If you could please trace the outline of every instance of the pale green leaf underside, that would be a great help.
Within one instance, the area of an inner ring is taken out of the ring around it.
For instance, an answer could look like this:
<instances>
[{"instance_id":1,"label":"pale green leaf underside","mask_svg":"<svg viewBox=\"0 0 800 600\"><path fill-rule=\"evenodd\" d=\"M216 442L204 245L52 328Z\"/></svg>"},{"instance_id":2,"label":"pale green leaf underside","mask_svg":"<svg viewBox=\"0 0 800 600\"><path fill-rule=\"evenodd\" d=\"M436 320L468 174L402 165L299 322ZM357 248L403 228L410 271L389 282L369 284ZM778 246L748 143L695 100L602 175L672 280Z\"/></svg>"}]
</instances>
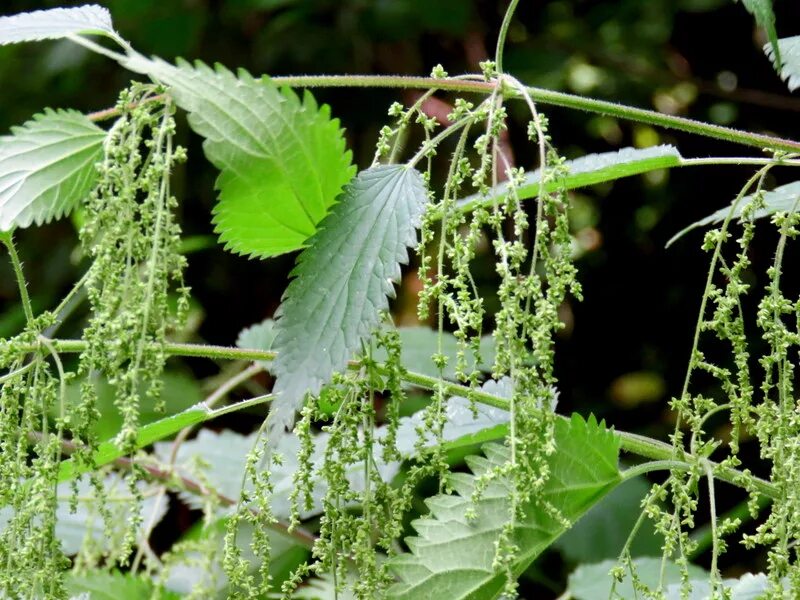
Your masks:
<instances>
[{"instance_id":1,"label":"pale green leaf underside","mask_svg":"<svg viewBox=\"0 0 800 600\"><path fill-rule=\"evenodd\" d=\"M13 128L11 135L0 137L0 231L8 231L16 227L27 227L33 223L41 224L65 215L90 191L96 179L95 163L100 159L105 132L77 111L49 110L18 127Z\"/></svg>"},{"instance_id":2,"label":"pale green leaf underside","mask_svg":"<svg viewBox=\"0 0 800 600\"><path fill-rule=\"evenodd\" d=\"M643 149L627 148L616 151L587 155L564 163L569 172L564 178L556 181L549 181L545 184L543 192L550 192L560 189L575 189L648 172L653 170L681 166L682 159L676 148L670 145L661 145ZM458 208L463 212L468 212L482 205L490 205L495 198L503 197L507 192L507 184L501 184L491 190L486 196L473 195L458 201ZM517 189L518 198L523 199L536 197L540 192L540 170L527 173L524 183Z\"/></svg>"},{"instance_id":3,"label":"pale green leaf underside","mask_svg":"<svg viewBox=\"0 0 800 600\"><path fill-rule=\"evenodd\" d=\"M790 91L793 91L800 87L800 35L779 39L778 42L782 63L780 70L781 77L785 80ZM777 59L771 44L765 44L764 49L770 59L777 64Z\"/></svg>"},{"instance_id":4,"label":"pale green leaf underside","mask_svg":"<svg viewBox=\"0 0 800 600\"><path fill-rule=\"evenodd\" d=\"M617 564L616 560L607 560L602 562L578 567L570 576L568 580L568 591L575 600L595 600L599 598L609 598L613 580L609 572ZM636 574L644 584L654 590L658 585L661 575L662 561L660 557L644 557L633 560ZM614 598L632 599L637 597L632 585L630 573L626 571L626 578L616 586ZM681 569L674 562L667 562L663 579L665 586L681 582ZM704 570L691 564L689 568L689 579L705 579L709 575Z\"/></svg>"},{"instance_id":5,"label":"pale green leaf underside","mask_svg":"<svg viewBox=\"0 0 800 600\"><path fill-rule=\"evenodd\" d=\"M161 589L156 590L151 579L138 577L129 573L98 571L90 571L83 573L69 573L66 579L66 586L70 594L78 595L83 594L90 600L118 600L122 598L129 600L149 600L155 596L163 600L171 600L179 598L177 594Z\"/></svg>"},{"instance_id":6,"label":"pale green leaf underside","mask_svg":"<svg viewBox=\"0 0 800 600\"><path fill-rule=\"evenodd\" d=\"M496 598L503 588L505 577L492 569L496 541L509 516L510 484L502 479L490 484L483 498L476 507L477 519L467 522L466 511L472 506L471 499L475 475L453 474L450 482L457 494L441 495L428 499L429 515L412 523L419 535L406 540L411 551L391 559L391 567L401 581L390 589L389 598L416 600L447 598L451 600L478 600ZM549 459L550 476L539 499L557 506L564 518L573 522L621 481L617 464L619 445L612 432L591 417L588 422L576 414L569 420L558 420L555 425L556 451ZM566 529L533 500L524 510L526 517L515 526L513 541L520 549L512 569L517 576ZM478 475L506 463L509 457L509 449L497 444L491 444L484 447L486 457L472 457L467 461L474 474Z\"/></svg>"},{"instance_id":7,"label":"pale green leaf underside","mask_svg":"<svg viewBox=\"0 0 800 600\"><path fill-rule=\"evenodd\" d=\"M607 560L602 562L580 566L569 577L567 590L574 600L594 600L598 598L609 598L612 586L612 578L609 572L617 564L616 560ZM664 569L663 588L659 591L663 592L665 600L711 600L712 590L709 573L702 568L694 565L689 565L688 569L691 591L688 596L682 595L681 568L673 562L668 561ZM724 579L721 584L729 595L730 600L755 600L765 598L769 588L768 578L762 573L755 574L747 573L737 579ZM633 568L641 583L654 592L658 589L662 571L662 559L658 557L643 557L633 560ZM631 600L642 597L641 593L634 592L630 570L626 570L624 580L615 586L613 598Z\"/></svg>"},{"instance_id":8,"label":"pale green leaf underside","mask_svg":"<svg viewBox=\"0 0 800 600\"><path fill-rule=\"evenodd\" d=\"M130 68L148 73L170 87L177 104L189 113L189 124L204 140L203 147L208 160L221 171L216 186L219 191L219 202L214 210L214 222L221 241L230 251L259 258L275 256L302 248L355 171L338 120L331 118L329 106L318 107L312 95L307 91L301 100L292 90L279 88L267 78L256 79L242 69L236 75L219 65L215 69L198 62L193 66L183 61L175 67L159 59L150 61L139 58L131 61Z\"/></svg>"},{"instance_id":9,"label":"pale green leaf underside","mask_svg":"<svg viewBox=\"0 0 800 600\"><path fill-rule=\"evenodd\" d=\"M0 17L0 45L23 42L27 42L61 38L73 34L91 34L106 35L113 38L117 38L109 11L98 5L85 5L79 7L32 11L4 17Z\"/></svg>"},{"instance_id":10,"label":"pale green leaf underside","mask_svg":"<svg viewBox=\"0 0 800 600\"><path fill-rule=\"evenodd\" d=\"M788 212L800 207L800 180L776 188L764 194L765 206L753 213L753 219L759 219L778 212ZM693 223L676 234L665 244L668 247L687 233L694 229L723 222L732 212L731 219L736 219L741 215L743 210L753 198L751 194L742 198L733 211L731 205L718 210L704 218Z\"/></svg>"},{"instance_id":11,"label":"pale green leaf underside","mask_svg":"<svg viewBox=\"0 0 800 600\"><path fill-rule=\"evenodd\" d=\"M772 0L741 0L746 8L754 17L758 25L764 29L775 54L774 63L778 69L782 62L781 52L777 35L775 24L775 17L772 4Z\"/></svg>"},{"instance_id":12,"label":"pale green leaf underside","mask_svg":"<svg viewBox=\"0 0 800 600\"><path fill-rule=\"evenodd\" d=\"M241 331L236 342L237 347L244 349L256 349L266 351L271 351L275 338L275 323L273 319L266 319L260 323L255 324ZM268 372L271 368L271 361L256 361Z\"/></svg>"},{"instance_id":13,"label":"pale green leaf underside","mask_svg":"<svg viewBox=\"0 0 800 600\"><path fill-rule=\"evenodd\" d=\"M388 297L394 293L392 281L400 278L400 264L408 261L407 248L417 244L416 233L428 198L420 173L404 166L377 166L362 172L346 187L341 197L299 258L293 273L294 278L287 288L276 324L277 335L274 346L279 353L271 368L277 378L274 390L278 395L273 407L275 425L288 425L306 393L317 394L334 373L345 368L348 361L379 324L381 312L388 308Z\"/></svg>"}]
</instances>

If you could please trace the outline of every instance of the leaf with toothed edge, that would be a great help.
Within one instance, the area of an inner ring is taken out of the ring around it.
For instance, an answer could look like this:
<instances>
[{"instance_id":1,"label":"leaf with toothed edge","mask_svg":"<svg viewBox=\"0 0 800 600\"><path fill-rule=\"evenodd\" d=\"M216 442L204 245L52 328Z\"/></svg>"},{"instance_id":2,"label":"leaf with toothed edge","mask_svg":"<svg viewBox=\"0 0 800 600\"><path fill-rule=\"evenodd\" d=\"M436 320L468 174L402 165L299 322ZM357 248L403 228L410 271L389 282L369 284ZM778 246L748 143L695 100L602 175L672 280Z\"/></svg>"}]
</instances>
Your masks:
<instances>
[{"instance_id":1,"label":"leaf with toothed edge","mask_svg":"<svg viewBox=\"0 0 800 600\"><path fill-rule=\"evenodd\" d=\"M778 65L778 60L774 51L774 47L770 44L765 44L764 50L767 55L779 69L781 77L787 84L789 91L795 91L800 85L800 35L779 39L778 42L782 64Z\"/></svg>"},{"instance_id":2,"label":"leaf with toothed edge","mask_svg":"<svg viewBox=\"0 0 800 600\"><path fill-rule=\"evenodd\" d=\"M400 278L400 265L408 260L407 248L417 244L416 232L427 202L427 193L421 176L416 170L403 166L375 166L359 173L345 189L340 199L300 256L278 312L274 347L278 354L271 371L277 376L274 391L278 395L273 404L271 416L273 431L290 425L306 394L317 394L334 373L345 368L348 361L379 324L381 312L388 309L388 297L394 294L392 281Z\"/></svg>"},{"instance_id":3,"label":"leaf with toothed edge","mask_svg":"<svg viewBox=\"0 0 800 600\"><path fill-rule=\"evenodd\" d=\"M780 48L775 25L775 16L772 4L772 0L741 0L746 9L753 15L758 26L763 28L772 47L774 56L773 60L776 68L780 71L782 61Z\"/></svg>"},{"instance_id":4,"label":"leaf with toothed edge","mask_svg":"<svg viewBox=\"0 0 800 600\"><path fill-rule=\"evenodd\" d=\"M193 65L181 60L176 67L159 59L148 60L140 56L131 56L125 66L135 71L153 76L168 87L177 105L187 111L190 126L204 138L203 148L208 160L221 171L216 183L220 199L214 210L214 223L221 242L232 252L256 258L267 258L303 248L345 185L356 173L338 121L332 118L328 105L318 106L310 92L305 92L301 100L290 88L280 89L266 77L257 79L241 69L237 75L219 65L214 69L198 61Z\"/></svg>"},{"instance_id":5,"label":"leaf with toothed edge","mask_svg":"<svg viewBox=\"0 0 800 600\"><path fill-rule=\"evenodd\" d=\"M501 444L489 444L483 447L485 456L474 456L466 459L473 474L452 473L449 482L456 494L438 495L426 500L431 513L411 523L418 535L405 539L410 551L390 559L390 567L400 580L389 591L388 598L415 600L446 598L450 600L480 600L497 598L503 590L506 577L493 568L496 551L495 543L509 517L511 484L501 477L491 482L476 505L471 500L476 476L508 463L510 450ZM556 451L548 458L549 476L540 495L525 506L514 527L512 541L519 548L512 565L513 574L518 577L539 554L566 530L564 523L552 515L540 502L548 502L557 508L564 519L574 522L621 481L618 465L619 442L612 432L592 416L587 421L575 413L571 419L558 419L555 424ZM468 511L474 508L478 516L472 521L467 518Z\"/></svg>"},{"instance_id":6,"label":"leaf with toothed edge","mask_svg":"<svg viewBox=\"0 0 800 600\"><path fill-rule=\"evenodd\" d=\"M0 17L0 45L62 38L74 34L89 34L104 35L115 39L118 37L113 27L110 13L107 9L97 5L85 5L78 7L31 11L8 16Z\"/></svg>"},{"instance_id":7,"label":"leaf with toothed edge","mask_svg":"<svg viewBox=\"0 0 800 600\"><path fill-rule=\"evenodd\" d=\"M97 178L95 163L100 159L106 132L79 112L70 110L47 110L21 126L13 128L10 135L0 137L0 231L8 231L16 227L27 227L34 223L42 224L65 215L89 192Z\"/></svg>"}]
</instances>

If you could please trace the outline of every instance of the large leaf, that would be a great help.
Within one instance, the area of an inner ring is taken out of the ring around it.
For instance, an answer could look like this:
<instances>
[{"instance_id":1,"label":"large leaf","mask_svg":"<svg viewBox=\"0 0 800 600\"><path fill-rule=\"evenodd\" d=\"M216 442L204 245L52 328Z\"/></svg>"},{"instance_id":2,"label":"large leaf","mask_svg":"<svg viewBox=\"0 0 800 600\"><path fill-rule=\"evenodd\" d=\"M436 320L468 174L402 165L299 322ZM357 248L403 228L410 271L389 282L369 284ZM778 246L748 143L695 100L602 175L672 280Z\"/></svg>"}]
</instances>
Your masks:
<instances>
[{"instance_id":1,"label":"large leaf","mask_svg":"<svg viewBox=\"0 0 800 600\"><path fill-rule=\"evenodd\" d=\"M391 560L391 566L401 581L390 589L389 597L407 599L438 598L479 600L498 597L504 586L504 575L491 568L495 557L495 543L509 517L511 488L508 481L499 479L490 484L483 497L474 508L478 517L470 522L466 515L473 506L471 499L475 477L507 463L510 450L498 444L485 445L486 458L473 457L467 462L475 475L453 474L451 483L457 493L453 495L440 495L427 500L431 514L412 523L419 536L407 539L410 551ZM512 541L519 549L512 568L516 577L546 548L566 530L563 523L542 507L542 502L550 502L568 521L575 521L621 481L617 464L619 444L613 433L591 417L588 422L576 414L569 420L557 420L555 427L556 452L549 458L550 475L541 494L524 507L524 516L516 522Z\"/></svg>"},{"instance_id":2,"label":"large leaf","mask_svg":"<svg viewBox=\"0 0 800 600\"><path fill-rule=\"evenodd\" d=\"M775 16L772 4L772 0L741 0L746 9L754 16L757 24L765 30L770 43L773 49L775 67L779 70L782 63L781 54L775 24Z\"/></svg>"},{"instance_id":3,"label":"large leaf","mask_svg":"<svg viewBox=\"0 0 800 600\"><path fill-rule=\"evenodd\" d=\"M172 600L181 597L176 594L156 587L150 578L139 577L130 573L95 571L91 571L83 573L70 573L67 577L66 586L69 594L81 595L88 600L118 600L122 598L126 600L149 600L156 597L162 600Z\"/></svg>"},{"instance_id":4,"label":"large leaf","mask_svg":"<svg viewBox=\"0 0 800 600\"><path fill-rule=\"evenodd\" d=\"M641 513L641 502L652 487L642 476L625 481L613 490L589 511L568 531L553 544L564 557L576 563L592 563L618 557L630 533ZM629 550L632 556L655 556L661 553L663 538L655 532L652 522L648 518L641 526Z\"/></svg>"},{"instance_id":5,"label":"large leaf","mask_svg":"<svg viewBox=\"0 0 800 600\"><path fill-rule=\"evenodd\" d=\"M219 191L219 202L214 210L214 222L221 241L233 252L261 258L274 256L302 248L355 171L338 120L331 119L329 106L318 107L312 95L307 91L301 99L289 89L280 89L267 78L256 79L242 69L236 75L219 65L215 69L198 62L193 66L183 61L176 67L158 59L151 61L134 57L128 66L153 76L171 88L171 93L178 105L189 112L189 123L196 132L205 138L203 146L206 156L221 172L216 184Z\"/></svg>"},{"instance_id":6,"label":"large leaf","mask_svg":"<svg viewBox=\"0 0 800 600\"><path fill-rule=\"evenodd\" d=\"M778 45L782 62L780 66L780 71L781 77L785 80L790 91L793 91L800 87L800 35L778 39ZM764 50L772 61L778 64L778 60L771 44L765 44Z\"/></svg>"},{"instance_id":7,"label":"large leaf","mask_svg":"<svg viewBox=\"0 0 800 600\"><path fill-rule=\"evenodd\" d=\"M790 212L796 205L800 208L800 180L776 188L771 191L764 193L764 207L754 212L752 216L755 220L779 212ZM723 222L732 211L732 206L727 206L693 223L676 234L665 244L668 247L693 229ZM732 220L740 217L744 209L753 199L753 195L747 195L740 200L732 214Z\"/></svg>"},{"instance_id":8,"label":"large leaf","mask_svg":"<svg viewBox=\"0 0 800 600\"><path fill-rule=\"evenodd\" d=\"M69 212L79 200L89 192L96 178L95 162L101 157L105 132L79 112L62 110L56 111L48 110L22 125L12 129L12 135L0 137L0 231L7 231L17 227L26 227L33 223L41 224L62 216Z\"/></svg>"},{"instance_id":9,"label":"large leaf","mask_svg":"<svg viewBox=\"0 0 800 600\"><path fill-rule=\"evenodd\" d=\"M568 591L574 600L595 600L599 598L607 598L631 600L638 597L632 586L630 573L626 573L626 578L615 586L615 596L610 596L613 580L610 572L617 564L617 560L608 560L599 563L579 566L568 578ZM653 557L644 557L633 560L635 571L640 581L645 585L653 589L658 586L661 577L662 559ZM666 586L681 582L681 568L672 562L666 562L663 581ZM689 570L689 577L693 580L700 580L707 579L708 573L698 567L690 565Z\"/></svg>"},{"instance_id":10,"label":"large leaf","mask_svg":"<svg viewBox=\"0 0 800 600\"><path fill-rule=\"evenodd\" d=\"M660 145L642 149L624 148L618 151L586 155L565 163L568 173L565 178L555 181L548 181L544 187L544 192L551 192L557 189L574 189L644 173L653 170L681 166L682 158L676 148L670 145ZM501 184L489 191L487 195L473 195L458 201L459 211L468 212L482 205L491 205L495 198L503 197L507 192L507 184ZM526 174L525 180L517 190L518 198L523 199L536 197L539 193L541 173L539 169Z\"/></svg>"},{"instance_id":11,"label":"large leaf","mask_svg":"<svg viewBox=\"0 0 800 600\"><path fill-rule=\"evenodd\" d=\"M278 394L271 417L274 429L290 424L306 393L316 394L335 372L344 369L348 361L380 322L380 313L388 308L388 296L394 293L392 282L400 277L400 264L407 261L407 248L416 244L416 233L428 198L421 176L416 170L401 166L377 166L362 172L347 186L340 201L332 210L299 258L293 273L295 277L287 288L276 324L275 349L280 353L271 368L277 377L274 392Z\"/></svg>"},{"instance_id":12,"label":"large leaf","mask_svg":"<svg viewBox=\"0 0 800 600\"><path fill-rule=\"evenodd\" d=\"M143 528L153 516L153 523L158 523L166 513L168 501L167 496L148 494L139 508L137 498L130 494L129 488L118 476L108 476L103 483L106 492L104 510L111 514L112 531L107 529L100 511L100 504L94 488L85 476L76 481L78 496L75 513L72 511L71 502L73 495L72 484L62 483L57 486L58 504L56 511L55 535L61 543L62 551L68 555L76 555L87 541L91 541L93 549L104 553L112 552L125 535L129 526L129 520L135 507L143 515L144 521L137 535L145 533ZM0 508L0 532L14 515L10 507ZM138 482L138 487L144 490L144 483Z\"/></svg>"},{"instance_id":13,"label":"large leaf","mask_svg":"<svg viewBox=\"0 0 800 600\"><path fill-rule=\"evenodd\" d=\"M118 37L114 30L109 10L97 5L85 5L79 7L32 11L4 17L0 17L0 45L60 38L73 34L92 34L105 35L114 39Z\"/></svg>"},{"instance_id":14,"label":"large leaf","mask_svg":"<svg viewBox=\"0 0 800 600\"><path fill-rule=\"evenodd\" d=\"M260 323L255 324L241 331L236 342L237 347L244 349L256 349L266 351L271 351L275 338L275 322L271 319L266 319ZM265 370L269 370L273 361L257 361Z\"/></svg>"},{"instance_id":15,"label":"large leaf","mask_svg":"<svg viewBox=\"0 0 800 600\"><path fill-rule=\"evenodd\" d=\"M633 600L643 596L634 590L630 573L626 571L624 580L616 585L614 596L610 595L613 581L609 571L617 564L615 559L598 563L583 565L577 568L569 577L567 591L574 600L594 600L598 598ZM688 572L691 591L688 596L682 595L681 568L673 562L668 561L665 565L662 590L665 600L711 600L712 594L709 573L698 566L689 565ZM730 600L759 600L766 597L769 587L768 578L763 574L752 574L748 573L737 579L723 579L722 584ZM655 591L658 587L662 572L662 559L654 557L644 557L633 560L635 573L642 584Z\"/></svg>"}]
</instances>

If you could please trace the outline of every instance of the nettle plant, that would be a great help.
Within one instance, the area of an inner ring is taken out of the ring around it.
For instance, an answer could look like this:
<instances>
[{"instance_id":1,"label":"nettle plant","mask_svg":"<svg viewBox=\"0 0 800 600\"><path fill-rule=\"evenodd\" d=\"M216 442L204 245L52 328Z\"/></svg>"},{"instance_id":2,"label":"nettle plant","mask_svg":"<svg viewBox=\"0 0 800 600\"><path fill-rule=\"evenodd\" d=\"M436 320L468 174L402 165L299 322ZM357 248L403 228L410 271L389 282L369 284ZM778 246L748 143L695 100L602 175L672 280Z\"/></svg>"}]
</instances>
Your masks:
<instances>
[{"instance_id":1,"label":"nettle plant","mask_svg":"<svg viewBox=\"0 0 800 600\"><path fill-rule=\"evenodd\" d=\"M593 506L625 481L653 472L655 481L617 561L581 565L570 578L563 598L796 598L800 592L800 419L793 381L800 337L800 300L784 296L781 285L786 246L798 233L800 187L796 182L768 191L764 183L771 168L799 166L800 143L526 86L503 70L503 46L517 1L513 0L502 23L496 55L478 74L450 76L438 65L429 77L317 76L267 78L186 61L175 65L139 54L114 30L108 11L97 6L41 11L0 18L0 44L66 37L144 77L121 93L116 107L92 115L49 109L0 139L0 237L14 269L26 322L22 331L0 344L0 596L10 598L268 598L512 598L518 594L517 578ZM677 422L668 442L610 429L592 417L559 415L553 336L562 326L558 310L568 295L580 299L570 226L569 190L659 169L728 163L757 166L732 204L695 225L713 225L702 245L711 258L683 390L671 403ZM187 263L169 177L187 152L175 142L175 113L184 110L218 176L214 224L225 249L258 260L300 251L276 318L247 328L233 348L186 343L180 336L190 310L190 292L182 278ZM763 149L765 157L686 159L672 146L621 150L565 162L553 145L540 104L549 103L691 132ZM65 216L79 210L80 251L91 265L60 305L35 315L13 232ZM392 104L371 167L354 167L339 124L310 94L291 90L318 86L382 86L426 89L413 105ZM165 363L177 356L233 362L207 400L187 408L166 402ZM394 327L388 303L410 251L415 253L421 282L418 313L436 329ZM532 173L513 166L501 148L508 102L522 102L530 112L527 134L539 160ZM799 38L777 39L770 2L753 0L744 3L769 33L768 53L793 87L800 81ZM745 278L757 219L768 216L779 232L766 289L752 289ZM200 512L199 520L167 551L158 553L148 543L171 498ZM731 544L740 544L765 556L765 572L723 579L717 561ZM481 296L470 269L478 247L490 243L498 284L490 303ZM225 414L259 410L264 424L250 435L196 428ZM266 370L275 382L271 391L227 405L222 400ZM80 301L90 306L80 339L59 339L57 329ZM445 126L423 112L424 101L438 93L458 93ZM630 548L648 525L661 537L661 557L635 558ZM715 499L723 485L743 489L744 507L719 516ZM758 439L763 479L740 459L740 440ZM408 524L421 483L436 481L422 516ZM696 395L692 383L701 372L717 381L717 394ZM708 421L721 413L730 420L725 439L709 434ZM690 563L705 548L712 554L708 571ZM436 186L431 168L445 161L447 178ZM747 322L759 332L755 342L744 335ZM467 472L451 470L466 453Z\"/></svg>"}]
</instances>

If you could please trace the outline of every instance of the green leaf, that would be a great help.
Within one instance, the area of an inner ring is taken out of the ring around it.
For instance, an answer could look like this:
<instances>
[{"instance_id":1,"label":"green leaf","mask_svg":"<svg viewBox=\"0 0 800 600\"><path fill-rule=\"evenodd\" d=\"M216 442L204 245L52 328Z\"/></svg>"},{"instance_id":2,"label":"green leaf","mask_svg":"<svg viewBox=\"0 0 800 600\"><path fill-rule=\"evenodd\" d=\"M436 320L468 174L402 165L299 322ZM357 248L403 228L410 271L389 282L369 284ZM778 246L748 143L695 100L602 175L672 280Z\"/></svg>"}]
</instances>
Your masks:
<instances>
[{"instance_id":1,"label":"green leaf","mask_svg":"<svg viewBox=\"0 0 800 600\"><path fill-rule=\"evenodd\" d=\"M85 5L79 7L32 11L4 17L0 17L0 45L22 42L36 41L62 38L72 34L92 34L105 35L114 39L119 39L112 25L111 15L108 10L98 5Z\"/></svg>"},{"instance_id":2,"label":"green leaf","mask_svg":"<svg viewBox=\"0 0 800 600\"><path fill-rule=\"evenodd\" d=\"M78 111L48 110L43 114L39 114L22 126L12 128L12 135L0 136L0 231L7 231L17 227L27 227L32 223L41 224L67 214L90 190L96 178L95 164L101 156L105 132Z\"/></svg>"},{"instance_id":3,"label":"green leaf","mask_svg":"<svg viewBox=\"0 0 800 600\"><path fill-rule=\"evenodd\" d=\"M441 435L446 450L453 450L495 440L504 437L508 430L509 415L508 411L485 405L476 403L474 414L469 399L458 396L449 397L445 406L445 421ZM401 418L398 425L396 447L403 457L411 457L415 455L419 436L418 430L426 431L425 424L426 415L424 410L407 417ZM505 377L498 381L489 380L480 387L482 391L502 398L511 399L512 389L510 378ZM421 447L434 447L437 443L436 437L427 430ZM376 430L376 437L381 440L385 435L385 428L381 427Z\"/></svg>"},{"instance_id":4,"label":"green leaf","mask_svg":"<svg viewBox=\"0 0 800 600\"><path fill-rule=\"evenodd\" d=\"M599 598L611 598L612 578L609 573L617 564L617 560L608 560L600 563L579 566L569 577L567 590L574 600L595 600ZM635 572L643 584L653 589L658 586L661 575L662 558L643 557L634 560ZM632 600L639 597L633 590L630 573L626 571L626 576L624 580L616 585L614 598ZM681 568L673 562L667 562L664 577L664 584L681 584ZM689 578L695 580L707 580L709 574L699 567L689 565Z\"/></svg>"},{"instance_id":5,"label":"green leaf","mask_svg":"<svg viewBox=\"0 0 800 600\"><path fill-rule=\"evenodd\" d=\"M439 377L439 370L433 361L432 357L438 346L439 331L423 326L397 327L401 343L401 363L408 370L434 377ZM447 331L442 333L442 352L447 358L447 363L443 371L443 377L452 380L456 380L456 368L459 345L455 336ZM477 368L486 371L490 371L494 362L496 353L494 339L490 334L481 338L480 345L481 363L476 367L469 352L467 356L468 371ZM388 357L384 348L378 348L374 355L374 359L378 362L385 362Z\"/></svg>"},{"instance_id":6,"label":"green leaf","mask_svg":"<svg viewBox=\"0 0 800 600\"><path fill-rule=\"evenodd\" d=\"M765 30L768 38L773 50L773 62L778 70L782 63L780 47L775 26L775 17L772 4L772 0L741 0L746 9L754 16L757 24Z\"/></svg>"},{"instance_id":7,"label":"green leaf","mask_svg":"<svg viewBox=\"0 0 800 600\"><path fill-rule=\"evenodd\" d=\"M271 416L273 427L289 426L306 393L317 394L334 372L344 369L348 361L379 324L382 311L388 309L388 296L394 293L392 282L400 277L400 264L407 261L407 248L416 245L416 233L428 198L420 173L413 169L395 165L374 167L360 173L345 189L342 196L298 260L278 314L275 347L280 352L271 369L277 376L274 391L277 395Z\"/></svg>"},{"instance_id":8,"label":"green leaf","mask_svg":"<svg viewBox=\"0 0 800 600\"><path fill-rule=\"evenodd\" d=\"M122 598L129 600L149 600L155 596L163 600L172 600L180 597L176 594L157 588L149 578L138 577L130 573L95 571L91 571L83 573L70 573L67 577L66 586L69 594L76 595L84 594L90 600L118 600Z\"/></svg>"},{"instance_id":9,"label":"green leaf","mask_svg":"<svg viewBox=\"0 0 800 600\"><path fill-rule=\"evenodd\" d=\"M203 400L203 395L196 381L191 377L185 374L167 372L162 375L163 388L159 397L165 404L167 412L157 412L155 408L158 400L149 396L144 388L140 389L139 419L140 425L147 425L190 408ZM110 440L122 429L123 419L116 404L116 387L110 384L104 379L100 379L93 382L97 395L97 407L102 417L94 424L93 431L100 440ZM76 381L68 386L66 399L69 407L79 405L82 381ZM53 416L57 411L57 407L52 407Z\"/></svg>"},{"instance_id":10,"label":"green leaf","mask_svg":"<svg viewBox=\"0 0 800 600\"><path fill-rule=\"evenodd\" d=\"M752 213L753 219L759 219L780 212L790 212L796 205L800 207L798 200L800 196L800 180L776 188L771 191L764 193L764 207ZM690 231L697 228L723 222L732 211L732 205L716 211L710 215L693 223L676 234L666 243L667 248ZM753 199L753 194L742 197L732 214L732 220L740 217L744 209Z\"/></svg>"},{"instance_id":11,"label":"green leaf","mask_svg":"<svg viewBox=\"0 0 800 600\"><path fill-rule=\"evenodd\" d=\"M571 161L566 161L565 165L569 171L564 179L546 182L543 192L551 192L557 189L575 189L648 172L654 170L681 166L682 158L676 148L670 145L660 145L644 149L626 148L617 151L586 155ZM469 212L482 205L490 204L497 198L503 197L507 192L507 184L502 184L491 189L486 197L476 194L458 201L458 209L463 212ZM526 174L525 182L516 190L520 199L534 198L539 194L541 172L537 170Z\"/></svg>"},{"instance_id":12,"label":"green leaf","mask_svg":"<svg viewBox=\"0 0 800 600\"><path fill-rule=\"evenodd\" d=\"M594 506L568 531L553 544L564 557L575 563L591 563L618 557L641 512L641 502L651 487L644 478L638 477L623 482ZM663 538L657 535L649 518L641 526L630 548L631 556L655 556L661 553Z\"/></svg>"},{"instance_id":13,"label":"green leaf","mask_svg":"<svg viewBox=\"0 0 800 600\"><path fill-rule=\"evenodd\" d=\"M136 59L129 66L135 70L143 71L169 86L176 103L188 112L190 126L205 139L203 146L207 159L221 171L216 186L219 191L219 201L214 210L214 222L221 241L233 252L259 258L271 257L302 248L355 172L338 120L332 119L328 105L319 107L310 92L304 92L302 100L290 89L280 89L267 78L256 79L242 69L236 75L218 64L215 70L199 62L194 67L183 60L175 67L161 60Z\"/></svg>"},{"instance_id":14,"label":"green leaf","mask_svg":"<svg viewBox=\"0 0 800 600\"><path fill-rule=\"evenodd\" d=\"M144 426L140 427L137 434L136 445L137 449L145 447L157 441L168 437L188 426L198 424L215 417L215 412L209 409L202 403L185 411ZM96 467L104 466L125 455L125 451L112 441L100 443L92 458ZM89 470L88 467L79 467L70 459L62 462L59 469L58 482L68 481Z\"/></svg>"},{"instance_id":15,"label":"green leaf","mask_svg":"<svg viewBox=\"0 0 800 600\"><path fill-rule=\"evenodd\" d=\"M778 45L782 62L780 66L780 71L781 77L785 80L790 91L793 91L800 87L800 35L778 39ZM777 65L779 64L772 45L766 43L764 50L770 59Z\"/></svg>"},{"instance_id":16,"label":"green leaf","mask_svg":"<svg viewBox=\"0 0 800 600\"><path fill-rule=\"evenodd\" d=\"M391 598L437 598L482 600L497 597L504 587L504 574L495 572L492 566L495 555L495 543L509 516L510 483L502 478L492 482L475 508L478 516L474 521L467 521L466 512L473 507L471 497L475 476L508 463L509 449L497 444L491 444L484 447L486 458L472 457L467 462L475 475L453 474L450 483L458 493L451 495L440 495L426 500L431 514L412 523L419 536L406 540L411 551L392 559L390 565L401 581L388 591ZM613 433L591 417L587 422L576 414L569 420L557 420L555 427L556 452L549 458L550 475L541 495L523 509L525 517L516 522L512 542L520 549L511 568L518 577L537 556L565 531L564 525L542 507L539 501L550 502L568 521L575 521L621 481L617 464L619 444Z\"/></svg>"},{"instance_id":17,"label":"green leaf","mask_svg":"<svg viewBox=\"0 0 800 600\"><path fill-rule=\"evenodd\" d=\"M275 327L275 323L273 319L267 319L262 322L251 326L241 331L236 342L237 347L244 349L256 349L266 351L271 351L276 336ZM271 367L272 361L257 361L265 370L269 371Z\"/></svg>"},{"instance_id":18,"label":"green leaf","mask_svg":"<svg viewBox=\"0 0 800 600\"><path fill-rule=\"evenodd\" d=\"M106 495L98 500L96 491L86 476L77 480L77 496L76 511L72 511L71 502L74 494L72 484L68 483L60 483L57 488L58 502L56 509L55 537L61 542L62 551L67 555L77 555L86 542L90 542L94 551L106 553L113 552L127 532L134 507L143 515L144 522L140 524L137 535L144 534L144 528L152 517L154 525L161 521L167 510L168 498L162 495L148 494L138 507L139 499L130 493L128 485L117 476L110 476L105 478L103 485ZM4 529L6 523L13 518L13 510L9 507L5 507L0 510L0 531ZM101 507L111 515L112 530L106 528L100 505L101 500L106 503ZM145 488L144 482L138 482L137 486L142 492Z\"/></svg>"},{"instance_id":19,"label":"green leaf","mask_svg":"<svg viewBox=\"0 0 800 600\"><path fill-rule=\"evenodd\" d=\"M723 596L730 600L765 600L780 597L775 595L769 595L770 586L768 577L762 573L755 574L747 573L738 579L726 579L722 580L723 588L729 595ZM666 588L666 600L710 600L721 597L719 587L716 595L712 595L712 588L708 576L703 579L691 579L690 584L692 590L688 597L682 594L681 584L673 583ZM787 581L784 583L788 591L797 591L791 589Z\"/></svg>"}]
</instances>

